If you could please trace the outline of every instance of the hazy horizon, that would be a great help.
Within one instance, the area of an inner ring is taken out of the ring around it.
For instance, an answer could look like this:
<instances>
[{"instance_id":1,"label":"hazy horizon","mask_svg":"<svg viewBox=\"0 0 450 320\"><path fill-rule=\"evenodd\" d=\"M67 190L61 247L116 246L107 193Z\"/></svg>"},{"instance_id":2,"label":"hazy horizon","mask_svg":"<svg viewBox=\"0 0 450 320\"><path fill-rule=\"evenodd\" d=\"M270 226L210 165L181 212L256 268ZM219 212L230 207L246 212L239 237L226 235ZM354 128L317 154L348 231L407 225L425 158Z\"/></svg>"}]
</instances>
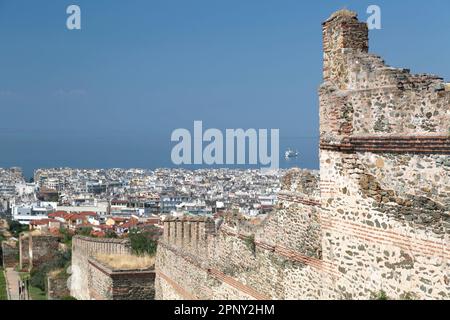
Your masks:
<instances>
[{"instance_id":1,"label":"hazy horizon","mask_svg":"<svg viewBox=\"0 0 450 320\"><path fill-rule=\"evenodd\" d=\"M319 2L315 1L237 1L215 2L203 0L193 2L179 1L75 1L82 9L82 31L70 31L65 27L66 9L73 1L48 0L45 5L25 0L0 0L0 37L2 44L0 55L0 167L21 166L28 178L36 168L57 167L96 168L147 168L172 167L170 152L174 144L170 140L171 132L178 128L192 129L194 120L202 120L206 128L280 129L280 167L289 167L292 163L283 162L283 151L290 147L301 152L295 166L318 169L319 116L317 91L322 79L322 36L321 23L333 12L344 7L357 11L362 21L367 17L366 9L373 2L356 0ZM382 56L390 66L411 68L412 73L433 73L449 79L450 65L445 63L450 52L450 45L439 31L450 29L449 1L431 0L427 2L410 1L406 4L386 0L377 2L382 11L382 29L370 31L370 51Z\"/></svg>"}]
</instances>

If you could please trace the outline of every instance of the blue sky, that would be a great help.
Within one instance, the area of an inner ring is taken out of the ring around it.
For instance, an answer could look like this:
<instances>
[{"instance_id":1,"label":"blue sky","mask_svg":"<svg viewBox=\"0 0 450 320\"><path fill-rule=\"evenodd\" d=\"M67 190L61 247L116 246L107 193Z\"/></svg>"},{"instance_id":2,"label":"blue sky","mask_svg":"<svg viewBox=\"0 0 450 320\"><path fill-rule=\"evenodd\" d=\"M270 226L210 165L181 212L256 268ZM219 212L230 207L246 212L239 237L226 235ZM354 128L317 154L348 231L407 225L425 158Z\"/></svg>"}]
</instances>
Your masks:
<instances>
[{"instance_id":1,"label":"blue sky","mask_svg":"<svg viewBox=\"0 0 450 320\"><path fill-rule=\"evenodd\" d=\"M321 22L337 9L348 8L358 12L362 21L367 19L366 8L373 3L382 8L382 30L371 31L371 51L383 56L389 65L409 68L414 72L429 72L450 79L450 45L448 34L450 30L450 2L445 0L412 1L250 0L128 0L88 0L84 1L46 0L41 1L0 0L0 167L23 166L28 174L36 167L71 166L76 167L170 167L171 133L176 128L192 128L194 120L202 120L205 128L280 128L281 148L294 147L303 155L297 165L310 168L318 168L318 106L317 89L321 81L322 54L321 49ZM66 7L77 3L82 9L82 31L66 30Z\"/></svg>"}]
</instances>

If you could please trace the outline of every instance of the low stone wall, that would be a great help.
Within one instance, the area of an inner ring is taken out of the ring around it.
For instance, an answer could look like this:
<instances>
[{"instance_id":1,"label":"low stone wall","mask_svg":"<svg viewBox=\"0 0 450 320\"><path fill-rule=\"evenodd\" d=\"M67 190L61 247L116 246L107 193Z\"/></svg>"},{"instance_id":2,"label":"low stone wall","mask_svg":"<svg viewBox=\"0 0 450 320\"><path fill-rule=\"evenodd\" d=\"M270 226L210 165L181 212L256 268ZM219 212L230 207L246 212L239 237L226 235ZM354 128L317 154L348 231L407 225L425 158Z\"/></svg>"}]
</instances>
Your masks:
<instances>
[{"instance_id":1,"label":"low stone wall","mask_svg":"<svg viewBox=\"0 0 450 320\"><path fill-rule=\"evenodd\" d=\"M155 297L155 274L154 270L113 270L93 258L88 259L89 267L89 289L91 298L98 300L153 300Z\"/></svg>"},{"instance_id":2,"label":"low stone wall","mask_svg":"<svg viewBox=\"0 0 450 320\"><path fill-rule=\"evenodd\" d=\"M54 276L56 277L49 276L47 280L47 296L48 300L59 300L65 297L66 297L70 296L70 292L68 286L68 282L67 277L59 276Z\"/></svg>"},{"instance_id":3,"label":"low stone wall","mask_svg":"<svg viewBox=\"0 0 450 320\"><path fill-rule=\"evenodd\" d=\"M30 271L34 267L38 267L44 263L52 260L55 256L59 250L60 238L52 235L46 234L34 234L30 232L22 233L19 238L19 266L20 270L25 270Z\"/></svg>"},{"instance_id":4,"label":"low stone wall","mask_svg":"<svg viewBox=\"0 0 450 320\"><path fill-rule=\"evenodd\" d=\"M72 272L70 284L70 289L71 295L79 300L89 300L97 298L90 295L90 288L91 284L89 274L89 259L98 254L130 254L131 250L129 240L117 239L108 239L94 238L79 236L75 236L72 240Z\"/></svg>"},{"instance_id":5,"label":"low stone wall","mask_svg":"<svg viewBox=\"0 0 450 320\"><path fill-rule=\"evenodd\" d=\"M17 262L18 251L17 244L15 243L13 244L5 242L2 242L2 263L4 268L13 268L17 265L18 261Z\"/></svg>"},{"instance_id":6,"label":"low stone wall","mask_svg":"<svg viewBox=\"0 0 450 320\"><path fill-rule=\"evenodd\" d=\"M54 236L46 235L39 235L37 236L31 235L29 239L30 261L30 269L38 267L41 265L54 259L59 249L59 238Z\"/></svg>"}]
</instances>

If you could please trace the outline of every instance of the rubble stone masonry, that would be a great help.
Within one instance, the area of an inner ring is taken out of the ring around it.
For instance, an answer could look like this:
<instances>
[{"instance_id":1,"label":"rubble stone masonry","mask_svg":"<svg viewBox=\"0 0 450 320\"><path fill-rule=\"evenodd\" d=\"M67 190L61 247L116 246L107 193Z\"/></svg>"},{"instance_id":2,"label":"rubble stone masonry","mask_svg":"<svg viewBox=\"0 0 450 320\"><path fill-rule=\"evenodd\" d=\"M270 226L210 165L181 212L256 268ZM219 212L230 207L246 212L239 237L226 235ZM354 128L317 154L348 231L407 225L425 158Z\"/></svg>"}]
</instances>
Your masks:
<instances>
[{"instance_id":1,"label":"rubble stone masonry","mask_svg":"<svg viewBox=\"0 0 450 320\"><path fill-rule=\"evenodd\" d=\"M156 299L371 299L383 290L391 299L450 299L450 91L441 78L431 75L413 75L408 70L388 67L380 57L368 53L368 29L366 24L358 21L356 14L345 9L334 14L323 23L324 81L320 88L320 172L293 170L284 177L278 208L261 223L255 225L237 217L229 217L220 225L209 219L169 219L164 222L164 235L158 247L157 260Z\"/></svg>"},{"instance_id":2,"label":"rubble stone masonry","mask_svg":"<svg viewBox=\"0 0 450 320\"><path fill-rule=\"evenodd\" d=\"M30 266L29 245L29 234L27 233L21 233L19 236L19 269L22 270L29 270Z\"/></svg>"},{"instance_id":3,"label":"rubble stone masonry","mask_svg":"<svg viewBox=\"0 0 450 320\"><path fill-rule=\"evenodd\" d=\"M72 240L72 259L70 283L70 291L71 295L79 300L90 300L95 298L91 297L92 279L94 279L90 275L89 259L98 254L130 254L131 250L129 240L117 239L94 238L79 236L74 236Z\"/></svg>"},{"instance_id":4,"label":"rubble stone masonry","mask_svg":"<svg viewBox=\"0 0 450 320\"><path fill-rule=\"evenodd\" d=\"M153 300L155 296L155 288L154 284L155 274L154 270L113 270L93 258L89 258L89 272L90 294L91 298L98 300Z\"/></svg>"},{"instance_id":5,"label":"rubble stone masonry","mask_svg":"<svg viewBox=\"0 0 450 320\"><path fill-rule=\"evenodd\" d=\"M39 267L42 264L53 260L57 253L59 249L59 244L60 238L55 236L49 235L41 235L37 236L31 235L29 238L29 247L30 265L30 269Z\"/></svg>"},{"instance_id":6,"label":"rubble stone masonry","mask_svg":"<svg viewBox=\"0 0 450 320\"><path fill-rule=\"evenodd\" d=\"M1 244L2 260L2 264L3 268L14 268L18 263L17 259L18 255L18 251L17 244L16 242L11 242L3 241Z\"/></svg>"},{"instance_id":7,"label":"rubble stone masonry","mask_svg":"<svg viewBox=\"0 0 450 320\"><path fill-rule=\"evenodd\" d=\"M55 236L49 235L34 235L29 232L20 234L19 239L19 266L20 270L31 270L32 267L39 267L43 263L50 261L54 258L59 249L59 242L60 238Z\"/></svg>"},{"instance_id":8,"label":"rubble stone masonry","mask_svg":"<svg viewBox=\"0 0 450 320\"><path fill-rule=\"evenodd\" d=\"M48 276L47 279L47 296L48 300L60 300L62 299L70 296L70 290L69 292L67 277L62 275L57 275L53 276Z\"/></svg>"}]
</instances>

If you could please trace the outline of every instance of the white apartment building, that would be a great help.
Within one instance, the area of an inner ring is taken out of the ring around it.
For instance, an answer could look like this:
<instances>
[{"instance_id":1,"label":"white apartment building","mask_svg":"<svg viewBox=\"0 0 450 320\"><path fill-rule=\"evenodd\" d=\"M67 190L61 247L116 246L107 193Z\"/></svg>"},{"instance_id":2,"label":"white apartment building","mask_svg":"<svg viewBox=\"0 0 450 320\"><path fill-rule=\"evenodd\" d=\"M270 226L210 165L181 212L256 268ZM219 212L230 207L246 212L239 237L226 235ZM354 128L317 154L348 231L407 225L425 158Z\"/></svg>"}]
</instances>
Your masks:
<instances>
[{"instance_id":1,"label":"white apartment building","mask_svg":"<svg viewBox=\"0 0 450 320\"><path fill-rule=\"evenodd\" d=\"M19 222L23 224L29 225L31 221L43 219L47 218L49 213L54 212L58 204L54 202L37 202L39 203L27 204L18 204L20 205L13 204L11 207L12 219Z\"/></svg>"}]
</instances>

